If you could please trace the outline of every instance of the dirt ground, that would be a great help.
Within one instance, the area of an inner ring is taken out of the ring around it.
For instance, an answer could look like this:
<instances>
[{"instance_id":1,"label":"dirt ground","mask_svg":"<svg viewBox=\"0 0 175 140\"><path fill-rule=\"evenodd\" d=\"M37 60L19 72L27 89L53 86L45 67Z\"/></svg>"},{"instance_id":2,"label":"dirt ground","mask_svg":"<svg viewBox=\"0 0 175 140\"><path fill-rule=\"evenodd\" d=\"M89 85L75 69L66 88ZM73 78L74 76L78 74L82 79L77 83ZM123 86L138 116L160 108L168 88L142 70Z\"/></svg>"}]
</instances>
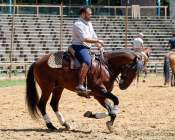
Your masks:
<instances>
[{"instance_id":1,"label":"dirt ground","mask_svg":"<svg viewBox=\"0 0 175 140\"><path fill-rule=\"evenodd\" d=\"M23 86L10 87L4 88L0 88L0 140L69 140L130 140L175 140L175 87L164 87L162 78L159 76L153 75L148 78L146 83L140 82L138 86L136 86L133 84L126 90L122 91L118 89L117 84L113 92L118 96L120 100L119 111L117 118L114 125L114 132L110 134L106 126L106 122L110 118L100 119L102 120L91 119L83 117L84 112L88 111L99 112L104 112L104 109L93 99L87 99L77 96L75 93L65 90L61 99L60 104L60 110L64 115L65 119L71 124L72 130L68 131L64 130L60 125L56 117L48 103L47 107L48 113L53 123L58 129L58 131L52 132L47 130L42 119L38 121L32 120L28 112L27 108L25 104L25 87Z\"/></svg>"}]
</instances>

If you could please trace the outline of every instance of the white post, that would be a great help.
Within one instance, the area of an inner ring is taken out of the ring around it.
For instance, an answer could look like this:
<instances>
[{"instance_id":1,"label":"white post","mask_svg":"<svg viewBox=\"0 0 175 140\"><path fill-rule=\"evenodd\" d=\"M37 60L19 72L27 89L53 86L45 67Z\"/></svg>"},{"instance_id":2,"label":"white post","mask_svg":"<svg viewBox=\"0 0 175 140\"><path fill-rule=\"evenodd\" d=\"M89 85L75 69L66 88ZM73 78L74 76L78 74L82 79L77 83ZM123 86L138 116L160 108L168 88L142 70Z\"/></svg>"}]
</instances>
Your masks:
<instances>
[{"instance_id":1,"label":"white post","mask_svg":"<svg viewBox=\"0 0 175 140\"><path fill-rule=\"evenodd\" d=\"M164 7L165 13L165 19L167 19L167 6Z\"/></svg>"},{"instance_id":2,"label":"white post","mask_svg":"<svg viewBox=\"0 0 175 140\"><path fill-rule=\"evenodd\" d=\"M127 0L126 4L125 15L125 47L127 47L128 43L128 35L127 37L128 31L128 8L129 0Z\"/></svg>"},{"instance_id":3,"label":"white post","mask_svg":"<svg viewBox=\"0 0 175 140\"><path fill-rule=\"evenodd\" d=\"M9 73L9 77L11 80L12 66L12 60L13 52L14 38L14 22L15 12L16 0L14 0L13 4L13 8L12 19L11 34L11 40L10 53L9 58L10 56L10 60Z\"/></svg>"},{"instance_id":4,"label":"white post","mask_svg":"<svg viewBox=\"0 0 175 140\"><path fill-rule=\"evenodd\" d=\"M39 6L38 4L36 8L37 12L38 13L36 13L38 17L39 15Z\"/></svg>"},{"instance_id":5,"label":"white post","mask_svg":"<svg viewBox=\"0 0 175 140\"><path fill-rule=\"evenodd\" d=\"M63 40L62 34L63 36L62 32L62 28L63 16L63 3L61 1L60 14L60 49L61 51L63 47L63 43L62 38Z\"/></svg>"}]
</instances>

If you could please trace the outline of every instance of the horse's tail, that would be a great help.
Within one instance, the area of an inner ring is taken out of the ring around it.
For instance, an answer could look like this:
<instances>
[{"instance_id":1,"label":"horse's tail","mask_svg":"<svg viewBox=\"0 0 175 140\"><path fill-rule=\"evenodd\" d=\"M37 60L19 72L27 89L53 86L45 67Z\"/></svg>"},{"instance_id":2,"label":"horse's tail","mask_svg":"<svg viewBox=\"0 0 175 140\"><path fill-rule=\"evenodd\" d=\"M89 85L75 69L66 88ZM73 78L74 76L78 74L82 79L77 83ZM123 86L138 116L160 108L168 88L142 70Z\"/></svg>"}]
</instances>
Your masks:
<instances>
[{"instance_id":1,"label":"horse's tail","mask_svg":"<svg viewBox=\"0 0 175 140\"><path fill-rule=\"evenodd\" d=\"M169 83L170 76L169 67L169 58L165 57L164 62L164 67L163 68L165 81L167 83Z\"/></svg>"},{"instance_id":2,"label":"horse's tail","mask_svg":"<svg viewBox=\"0 0 175 140\"><path fill-rule=\"evenodd\" d=\"M33 116L31 117L36 119L39 116L37 108L38 100L38 96L36 87L34 78L34 74L33 70L34 70L35 63L33 63L30 67L28 71L26 82L26 101L30 115Z\"/></svg>"}]
</instances>

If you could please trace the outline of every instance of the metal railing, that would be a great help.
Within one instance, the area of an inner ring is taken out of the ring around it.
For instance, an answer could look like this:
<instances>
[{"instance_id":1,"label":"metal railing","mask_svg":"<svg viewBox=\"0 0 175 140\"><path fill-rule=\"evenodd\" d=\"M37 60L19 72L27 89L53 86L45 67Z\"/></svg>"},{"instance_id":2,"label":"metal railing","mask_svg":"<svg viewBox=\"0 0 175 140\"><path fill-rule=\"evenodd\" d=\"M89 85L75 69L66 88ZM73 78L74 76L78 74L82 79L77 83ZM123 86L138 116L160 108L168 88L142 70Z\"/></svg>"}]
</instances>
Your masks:
<instances>
[{"instance_id":1,"label":"metal railing","mask_svg":"<svg viewBox=\"0 0 175 140\"><path fill-rule=\"evenodd\" d=\"M61 15L61 5L14 5L0 4L0 14L9 14L8 11L8 10L11 6L12 8L15 7L15 14L17 15L21 15L26 14L39 16L37 15ZM91 6L93 11L94 16L95 15L108 16L125 16L125 6ZM158 6L140 6L140 15L143 16L157 16L157 12ZM63 15L66 16L76 16L79 14L79 10L81 6L69 6L63 5ZM161 17L167 17L167 6L160 6L161 12ZM131 16L132 10L131 6L128 6L128 16Z\"/></svg>"}]
</instances>

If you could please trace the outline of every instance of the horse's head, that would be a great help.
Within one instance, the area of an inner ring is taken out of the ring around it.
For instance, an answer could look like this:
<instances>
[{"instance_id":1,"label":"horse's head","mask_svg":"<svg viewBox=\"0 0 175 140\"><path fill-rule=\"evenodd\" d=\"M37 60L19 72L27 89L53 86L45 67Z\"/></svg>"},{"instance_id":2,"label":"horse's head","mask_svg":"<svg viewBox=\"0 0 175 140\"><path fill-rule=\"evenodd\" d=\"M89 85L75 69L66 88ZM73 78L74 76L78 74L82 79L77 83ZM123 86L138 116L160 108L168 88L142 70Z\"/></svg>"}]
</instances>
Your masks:
<instances>
[{"instance_id":1,"label":"horse's head","mask_svg":"<svg viewBox=\"0 0 175 140\"><path fill-rule=\"evenodd\" d=\"M132 82L136 76L139 70L140 71L142 69L143 65L142 61L136 56L131 63L127 64L125 64L122 66L121 67L120 73L119 84L119 88L123 90L129 87L129 86Z\"/></svg>"},{"instance_id":2,"label":"horse's head","mask_svg":"<svg viewBox=\"0 0 175 140\"><path fill-rule=\"evenodd\" d=\"M118 76L119 80L119 88L123 90L129 87L129 86L132 82L136 76L139 70L142 68L143 64L142 62L136 54L132 51L123 51L123 49L120 53L120 51L115 53L116 52L110 53L107 56L108 62L110 66L112 72L113 72L114 78Z\"/></svg>"}]
</instances>

